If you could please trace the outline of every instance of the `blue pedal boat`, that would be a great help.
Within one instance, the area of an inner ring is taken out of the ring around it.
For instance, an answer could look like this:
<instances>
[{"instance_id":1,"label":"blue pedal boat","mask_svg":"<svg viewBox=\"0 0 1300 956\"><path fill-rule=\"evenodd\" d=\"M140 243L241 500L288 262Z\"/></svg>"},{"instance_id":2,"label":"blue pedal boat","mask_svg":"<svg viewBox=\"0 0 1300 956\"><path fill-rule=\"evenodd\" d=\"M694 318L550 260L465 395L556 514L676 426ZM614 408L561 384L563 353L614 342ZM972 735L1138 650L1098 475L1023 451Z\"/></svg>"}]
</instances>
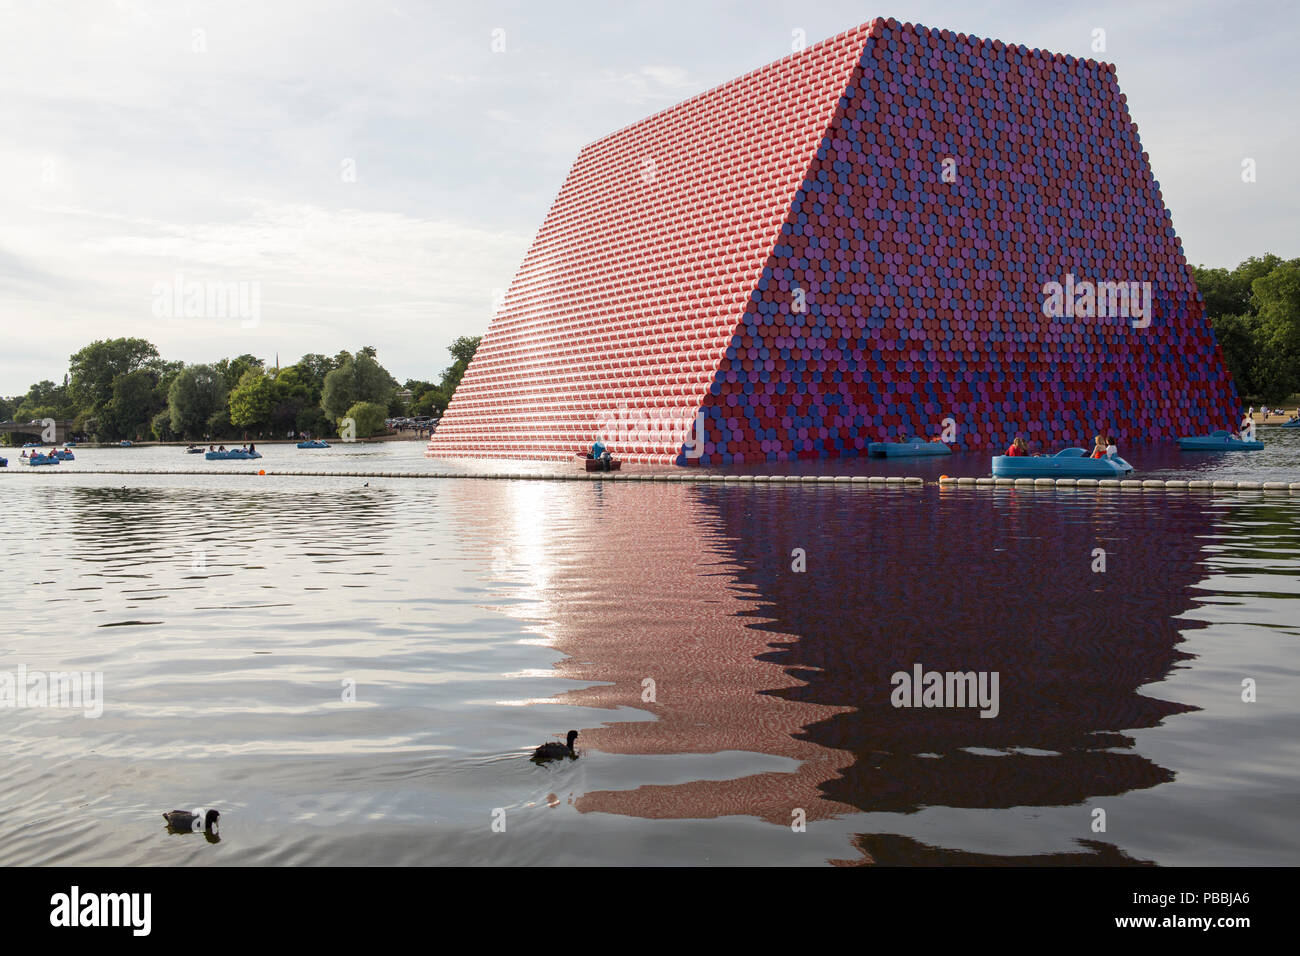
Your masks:
<instances>
[{"instance_id":1,"label":"blue pedal boat","mask_svg":"<svg viewBox=\"0 0 1300 956\"><path fill-rule=\"evenodd\" d=\"M55 451L53 457L54 457L62 461L68 461L75 460L75 455L72 451L64 449L66 450L61 450Z\"/></svg>"},{"instance_id":2,"label":"blue pedal boat","mask_svg":"<svg viewBox=\"0 0 1300 956\"><path fill-rule=\"evenodd\" d=\"M260 459L262 456L260 452L247 452L236 450L234 451L210 451L205 453L205 460L241 460Z\"/></svg>"},{"instance_id":3,"label":"blue pedal boat","mask_svg":"<svg viewBox=\"0 0 1300 956\"><path fill-rule=\"evenodd\" d=\"M913 437L907 441L899 443L881 442L873 442L868 445L868 455L878 457L905 457L951 455L951 448L946 444L939 441L927 441L918 437Z\"/></svg>"},{"instance_id":4,"label":"blue pedal boat","mask_svg":"<svg viewBox=\"0 0 1300 956\"><path fill-rule=\"evenodd\" d=\"M328 442L321 440L310 440L297 443L297 448L302 449L314 449L327 448L331 447Z\"/></svg>"},{"instance_id":5,"label":"blue pedal boat","mask_svg":"<svg viewBox=\"0 0 1300 956\"><path fill-rule=\"evenodd\" d=\"M49 465L56 465L60 463L60 459L56 457L44 455L34 455L24 458L19 459L29 466Z\"/></svg>"},{"instance_id":6,"label":"blue pedal boat","mask_svg":"<svg viewBox=\"0 0 1300 956\"><path fill-rule=\"evenodd\" d=\"M1178 442L1180 449L1195 451L1248 451L1261 450L1265 447L1263 441L1245 441L1239 438L1235 438L1228 432L1224 430L1218 430L1207 436L1196 436L1180 438Z\"/></svg>"},{"instance_id":7,"label":"blue pedal boat","mask_svg":"<svg viewBox=\"0 0 1300 956\"><path fill-rule=\"evenodd\" d=\"M992 472L995 477L1020 478L1086 478L1109 479L1122 477L1132 472L1133 468L1128 462L1119 457L1090 458L1083 448L1067 448L1051 456L994 456L992 460Z\"/></svg>"}]
</instances>

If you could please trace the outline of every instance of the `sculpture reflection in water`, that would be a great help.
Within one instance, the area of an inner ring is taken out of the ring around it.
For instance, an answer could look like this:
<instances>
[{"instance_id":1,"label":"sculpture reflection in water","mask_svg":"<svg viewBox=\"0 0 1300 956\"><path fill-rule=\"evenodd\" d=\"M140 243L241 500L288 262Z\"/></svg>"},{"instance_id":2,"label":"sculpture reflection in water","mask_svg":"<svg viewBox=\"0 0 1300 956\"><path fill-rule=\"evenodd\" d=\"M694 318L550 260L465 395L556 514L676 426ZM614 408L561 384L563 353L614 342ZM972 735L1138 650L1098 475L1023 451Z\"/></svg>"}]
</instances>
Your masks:
<instances>
[{"instance_id":1,"label":"sculpture reflection in water","mask_svg":"<svg viewBox=\"0 0 1300 956\"><path fill-rule=\"evenodd\" d=\"M1151 689L1178 664L1190 588L1201 576L1196 538L1212 530L1201 501L1169 495L1155 504L1097 494L833 489L798 486L567 485L561 502L518 500L538 493L483 486L471 511L496 509L496 526L478 531L540 574L535 603L505 609L533 619L565 658L559 673L589 685L561 697L574 705L638 708L654 717L581 730L588 749L629 754L752 752L796 760L795 770L585 793L579 809L656 818L706 818L742 813L787 826L798 807L810 821L860 812L912 813L925 806L976 809L1065 806L1165 783L1174 774L1135 750L1131 732L1193 708L1153 696ZM998 673L998 716L982 719L977 708L899 708L891 704L892 674L923 670ZM858 846L880 862L960 862L905 838L863 837ZM1075 854L1044 856L1043 862L1130 862L1101 838ZM580 550L565 546L574 525L588 523L593 532ZM653 680L654 701L644 700L646 679Z\"/></svg>"}]
</instances>

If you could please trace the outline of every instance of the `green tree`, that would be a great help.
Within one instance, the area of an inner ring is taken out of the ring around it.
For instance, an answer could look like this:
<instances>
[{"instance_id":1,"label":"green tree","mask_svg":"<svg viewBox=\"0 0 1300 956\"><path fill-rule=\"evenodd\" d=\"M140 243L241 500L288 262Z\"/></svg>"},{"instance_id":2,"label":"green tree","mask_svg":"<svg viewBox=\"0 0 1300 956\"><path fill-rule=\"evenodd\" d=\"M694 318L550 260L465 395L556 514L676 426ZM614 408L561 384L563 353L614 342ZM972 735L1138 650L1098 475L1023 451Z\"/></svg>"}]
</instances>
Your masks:
<instances>
[{"instance_id":1,"label":"green tree","mask_svg":"<svg viewBox=\"0 0 1300 956\"><path fill-rule=\"evenodd\" d=\"M456 339L448 349L454 360L452 366L444 372L440 385L442 390L449 401L470 363L481 341L481 336L463 336Z\"/></svg>"},{"instance_id":2,"label":"green tree","mask_svg":"<svg viewBox=\"0 0 1300 956\"><path fill-rule=\"evenodd\" d=\"M215 438L219 438L231 435L233 431L228 407L224 405L216 411L209 417L206 428L207 433Z\"/></svg>"},{"instance_id":3,"label":"green tree","mask_svg":"<svg viewBox=\"0 0 1300 956\"><path fill-rule=\"evenodd\" d=\"M169 409L163 409L154 416L151 423L151 432L156 441L174 441L177 437L171 427L171 414Z\"/></svg>"},{"instance_id":4,"label":"green tree","mask_svg":"<svg viewBox=\"0 0 1300 956\"><path fill-rule=\"evenodd\" d=\"M1257 312L1256 359L1252 372L1254 388L1252 392L1269 404L1281 403L1300 388L1300 258L1279 264L1265 275L1252 280L1252 300Z\"/></svg>"},{"instance_id":5,"label":"green tree","mask_svg":"<svg viewBox=\"0 0 1300 956\"><path fill-rule=\"evenodd\" d=\"M386 409L392 393L397 386L396 380L371 356L360 353L354 357L349 355L340 366L326 375L321 400L322 408L330 418L336 421L347 415L349 409L358 402L379 404Z\"/></svg>"},{"instance_id":6,"label":"green tree","mask_svg":"<svg viewBox=\"0 0 1300 956\"><path fill-rule=\"evenodd\" d=\"M310 386L305 380L304 372L298 366L289 366L281 369L279 374L272 380L272 401L269 416L269 426L275 435L285 434L296 428L296 422L303 409L317 404L312 396Z\"/></svg>"},{"instance_id":7,"label":"green tree","mask_svg":"<svg viewBox=\"0 0 1300 956\"><path fill-rule=\"evenodd\" d=\"M73 420L73 433L80 435L95 435L98 431L98 416L92 413L84 411L79 411L75 416Z\"/></svg>"},{"instance_id":8,"label":"green tree","mask_svg":"<svg viewBox=\"0 0 1300 956\"><path fill-rule=\"evenodd\" d=\"M1256 387L1253 376L1253 369L1256 359L1256 348L1258 319L1249 315L1222 315L1212 319L1212 327L1230 374L1235 382L1240 395L1256 395Z\"/></svg>"},{"instance_id":9,"label":"green tree","mask_svg":"<svg viewBox=\"0 0 1300 956\"><path fill-rule=\"evenodd\" d=\"M228 393L223 375L211 365L192 365L183 369L172 382L168 392L168 406L171 431L181 437L189 439L203 437L209 430L209 421L216 412L225 409Z\"/></svg>"},{"instance_id":10,"label":"green tree","mask_svg":"<svg viewBox=\"0 0 1300 956\"><path fill-rule=\"evenodd\" d=\"M150 363L159 359L159 354L155 346L142 338L119 338L107 340L97 340L70 356L69 395L80 411L100 417L114 397L114 384L117 377L143 369Z\"/></svg>"},{"instance_id":11,"label":"green tree","mask_svg":"<svg viewBox=\"0 0 1300 956\"><path fill-rule=\"evenodd\" d=\"M156 373L146 367L115 376L112 386L112 397L101 417L101 427L110 439L128 438L138 440L149 434L153 417L159 410L155 404Z\"/></svg>"},{"instance_id":12,"label":"green tree","mask_svg":"<svg viewBox=\"0 0 1300 956\"><path fill-rule=\"evenodd\" d=\"M164 361L160 359L151 365L156 374L157 382L155 389L155 404L160 408L165 408L168 404L168 399L171 385L185 368L185 363L180 361Z\"/></svg>"},{"instance_id":13,"label":"green tree","mask_svg":"<svg viewBox=\"0 0 1300 956\"><path fill-rule=\"evenodd\" d=\"M72 408L66 385L56 385L52 380L44 380L31 386L27 394L19 399L13 414L14 421L28 422L34 419L51 418L60 419L72 416Z\"/></svg>"},{"instance_id":14,"label":"green tree","mask_svg":"<svg viewBox=\"0 0 1300 956\"><path fill-rule=\"evenodd\" d=\"M440 386L434 386L423 391L413 401L409 411L412 416L426 416L441 415L447 404L447 396Z\"/></svg>"},{"instance_id":15,"label":"green tree","mask_svg":"<svg viewBox=\"0 0 1300 956\"><path fill-rule=\"evenodd\" d=\"M1273 253L1260 257L1250 257L1233 269L1197 267L1191 269L1204 302L1205 314L1211 318L1233 315L1254 315L1256 310L1253 300L1252 283L1257 279L1267 275L1284 261Z\"/></svg>"},{"instance_id":16,"label":"green tree","mask_svg":"<svg viewBox=\"0 0 1300 956\"><path fill-rule=\"evenodd\" d=\"M1296 391L1300 381L1297 376L1297 369L1300 365L1300 355L1285 348L1265 348L1257 352L1250 374L1253 390L1249 393L1269 405L1281 404Z\"/></svg>"},{"instance_id":17,"label":"green tree","mask_svg":"<svg viewBox=\"0 0 1300 956\"><path fill-rule=\"evenodd\" d=\"M215 368L224 376L227 392L233 392L246 371L252 368L264 370L264 360L246 353L233 359L223 359L213 364Z\"/></svg>"},{"instance_id":18,"label":"green tree","mask_svg":"<svg viewBox=\"0 0 1300 956\"><path fill-rule=\"evenodd\" d=\"M293 367L301 377L301 381L310 389L312 403L319 403L324 386L324 380L327 374L336 368L337 364L333 358L317 353L305 354Z\"/></svg>"},{"instance_id":19,"label":"green tree","mask_svg":"<svg viewBox=\"0 0 1300 956\"><path fill-rule=\"evenodd\" d=\"M244 428L252 428L266 426L269 422L274 396L274 387L271 381L259 367L250 367L244 372L236 386L230 393L229 402L230 421L233 425Z\"/></svg>"},{"instance_id":20,"label":"green tree","mask_svg":"<svg viewBox=\"0 0 1300 956\"><path fill-rule=\"evenodd\" d=\"M332 433L334 425L317 404L301 409L295 420L294 427L299 434L306 434L314 436L322 436Z\"/></svg>"},{"instance_id":21,"label":"green tree","mask_svg":"<svg viewBox=\"0 0 1300 956\"><path fill-rule=\"evenodd\" d=\"M358 402L346 410L346 415L342 418L351 418L355 423L355 437L363 438L386 432L385 422L386 412L385 406L372 402Z\"/></svg>"},{"instance_id":22,"label":"green tree","mask_svg":"<svg viewBox=\"0 0 1300 956\"><path fill-rule=\"evenodd\" d=\"M412 393L413 399L421 395L426 391L435 387L435 383L423 380L409 379L401 386Z\"/></svg>"},{"instance_id":23,"label":"green tree","mask_svg":"<svg viewBox=\"0 0 1300 956\"><path fill-rule=\"evenodd\" d=\"M1283 402L1300 387L1300 260L1285 261L1274 254L1246 259L1233 269L1196 267L1192 270L1224 359L1242 397L1258 399L1268 404Z\"/></svg>"},{"instance_id":24,"label":"green tree","mask_svg":"<svg viewBox=\"0 0 1300 956\"><path fill-rule=\"evenodd\" d=\"M437 387L434 383L422 380L408 379L402 388L410 392L410 398L402 409L394 414L421 415L431 414L426 410L422 410L420 406L420 399L427 394L434 391Z\"/></svg>"},{"instance_id":25,"label":"green tree","mask_svg":"<svg viewBox=\"0 0 1300 956\"><path fill-rule=\"evenodd\" d=\"M322 394L321 405L327 416L332 420L337 420L343 417L348 409L357 401L353 360L349 358L344 364L330 372L326 377Z\"/></svg>"},{"instance_id":26,"label":"green tree","mask_svg":"<svg viewBox=\"0 0 1300 956\"><path fill-rule=\"evenodd\" d=\"M1300 349L1300 259L1279 264L1267 274L1252 281L1253 300L1267 344L1275 348L1289 350Z\"/></svg>"}]
</instances>

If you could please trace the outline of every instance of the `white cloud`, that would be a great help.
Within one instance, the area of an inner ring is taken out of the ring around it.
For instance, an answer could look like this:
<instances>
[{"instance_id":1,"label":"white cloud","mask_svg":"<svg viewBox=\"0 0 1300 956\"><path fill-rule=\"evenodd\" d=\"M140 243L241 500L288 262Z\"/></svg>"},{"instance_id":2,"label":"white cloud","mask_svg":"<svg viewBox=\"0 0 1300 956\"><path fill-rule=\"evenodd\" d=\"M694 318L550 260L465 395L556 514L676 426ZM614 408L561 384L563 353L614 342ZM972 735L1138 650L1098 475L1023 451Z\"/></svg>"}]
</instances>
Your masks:
<instances>
[{"instance_id":1,"label":"white cloud","mask_svg":"<svg viewBox=\"0 0 1300 956\"><path fill-rule=\"evenodd\" d=\"M288 361L305 351L335 351L371 343L394 368L437 369L447 364L444 347L458 335L487 326L496 277L514 272L529 238L451 221L423 220L403 215L246 199L233 202L239 214L220 221L179 223L69 208L45 208L48 220L57 224L58 238L29 244L48 252L49 260L0 254L0 270L25 281L0 285L0 315L20 317L5 337L34 355L54 337L63 356L93 338L135 334L155 342L167 357L195 361L213 360L233 348L260 354L277 351ZM259 283L262 319L256 329L243 329L235 319L160 319L151 314L155 285L172 282L178 274L186 281ZM14 242L13 230L0 227L0 251ZM69 272L59 256L74 249L76 266ZM43 285L46 295L33 294L33 283ZM62 374L57 365L40 377Z\"/></svg>"},{"instance_id":2,"label":"white cloud","mask_svg":"<svg viewBox=\"0 0 1300 956\"><path fill-rule=\"evenodd\" d=\"M688 71L680 67L657 65L651 65L627 72L608 70L602 71L602 81L608 93L615 99L629 103L655 105L671 105L700 91L704 88L694 83Z\"/></svg>"}]
</instances>

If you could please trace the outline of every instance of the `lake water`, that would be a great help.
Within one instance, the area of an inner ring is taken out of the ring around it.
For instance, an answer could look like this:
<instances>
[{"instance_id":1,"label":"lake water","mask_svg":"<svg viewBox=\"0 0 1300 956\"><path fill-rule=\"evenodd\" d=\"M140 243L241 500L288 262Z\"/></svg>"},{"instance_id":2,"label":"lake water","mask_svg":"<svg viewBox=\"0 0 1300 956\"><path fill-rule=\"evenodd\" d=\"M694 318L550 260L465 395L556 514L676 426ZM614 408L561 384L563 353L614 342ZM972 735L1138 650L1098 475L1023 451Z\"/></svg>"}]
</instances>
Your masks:
<instances>
[{"instance_id":1,"label":"lake water","mask_svg":"<svg viewBox=\"0 0 1300 956\"><path fill-rule=\"evenodd\" d=\"M1295 864L1300 861L1300 674L1300 495L669 484L248 476L249 462L209 463L175 449L85 449L58 475L0 474L4 515L0 670L102 672L103 716L46 707L0 708L0 864L177 864L1016 863ZM1195 456L1162 449L1123 450L1144 476L1300 481L1300 437L1268 428L1264 453ZM423 459L418 442L306 451L268 445L256 467L364 471L500 470L500 463L457 465ZM891 675L922 669L998 673L998 716L986 719L974 708L895 708ZM938 460L799 464L795 470L918 475L987 475L987 455ZM166 833L161 811L201 805L222 809L220 842ZM576 727L581 760L536 766L528 753ZM207 476L90 474L93 468L212 468ZM1245 680L1255 681L1257 700L1242 701Z\"/></svg>"}]
</instances>

